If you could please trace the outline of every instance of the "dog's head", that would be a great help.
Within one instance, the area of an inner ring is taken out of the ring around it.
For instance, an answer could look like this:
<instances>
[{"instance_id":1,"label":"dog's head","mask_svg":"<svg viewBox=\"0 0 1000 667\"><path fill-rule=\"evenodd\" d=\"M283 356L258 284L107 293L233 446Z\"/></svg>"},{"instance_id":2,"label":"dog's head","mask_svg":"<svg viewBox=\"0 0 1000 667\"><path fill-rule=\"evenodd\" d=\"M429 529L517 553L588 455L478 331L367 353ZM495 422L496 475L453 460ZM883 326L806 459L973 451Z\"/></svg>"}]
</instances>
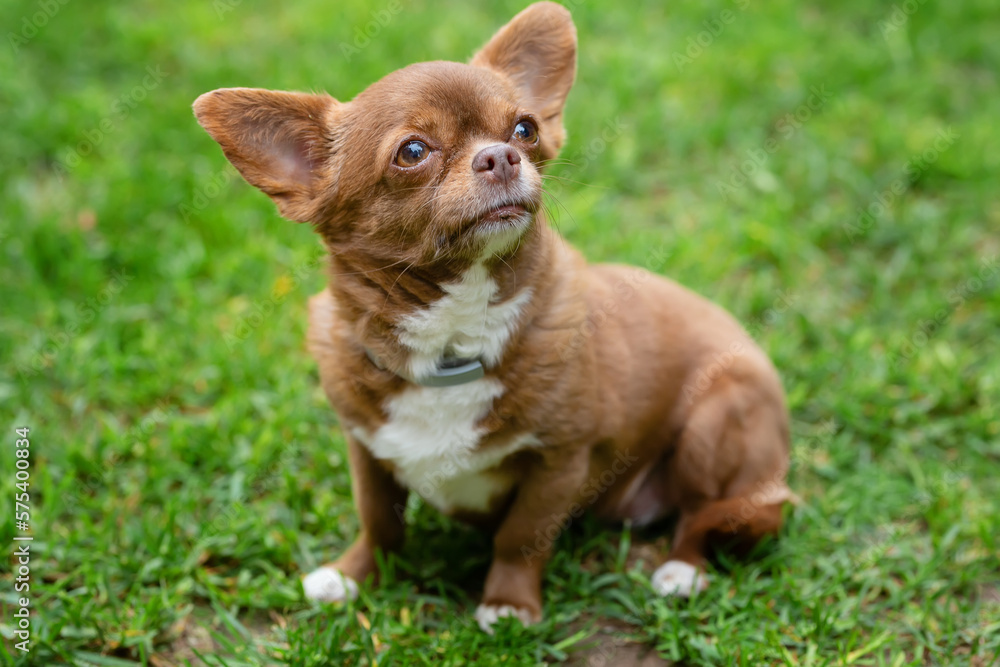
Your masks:
<instances>
[{"instance_id":1,"label":"dog's head","mask_svg":"<svg viewBox=\"0 0 1000 667\"><path fill-rule=\"evenodd\" d=\"M556 155L563 142L562 109L575 75L576 33L568 11L556 4L543 2L528 7L502 28L468 64L437 62L418 63L387 75L346 104L326 95L239 88L221 89L200 96L194 105L196 117L247 181L270 196L285 218L314 224L333 247L351 248L380 257L421 262L447 255L469 256L508 249L532 225L541 201L541 166Z\"/></svg>"}]
</instances>

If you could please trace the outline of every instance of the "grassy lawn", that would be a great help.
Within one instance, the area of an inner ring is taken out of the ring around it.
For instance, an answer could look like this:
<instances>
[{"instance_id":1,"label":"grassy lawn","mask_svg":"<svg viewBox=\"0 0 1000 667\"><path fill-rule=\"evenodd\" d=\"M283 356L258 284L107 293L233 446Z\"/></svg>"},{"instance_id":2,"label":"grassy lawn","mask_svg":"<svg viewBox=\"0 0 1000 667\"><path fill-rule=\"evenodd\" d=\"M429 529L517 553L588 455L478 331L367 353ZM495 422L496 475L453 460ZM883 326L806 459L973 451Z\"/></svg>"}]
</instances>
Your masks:
<instances>
[{"instance_id":1,"label":"grassy lawn","mask_svg":"<svg viewBox=\"0 0 1000 667\"><path fill-rule=\"evenodd\" d=\"M15 650L15 561L0 574L0 664L412 665L663 664L657 659L695 665L987 665L1000 663L1000 203L1000 18L994 0L810 3L781 0L571 2L581 45L578 80L567 107L568 142L548 195L560 231L594 260L631 262L671 276L735 312L773 358L787 387L794 429L792 484L804 503L788 510L784 534L749 561L720 563L709 591L690 601L658 599L646 582L668 548L668 526L638 532L582 521L563 536L546 576L546 620L530 630L506 623L490 638L471 619L489 559L489 538L413 501L407 549L386 564L386 582L346 608L311 604L302 595L299 576L341 552L356 532L343 439L304 344L306 298L324 285L321 248L309 228L279 219L269 199L241 181L189 111L197 94L226 85L326 91L345 101L391 70L422 59L465 59L523 3L409 2L216 0L212 2L15 0L4 4L5 38L0 50L0 485L0 543L14 546L15 427L30 427L31 653Z\"/></svg>"}]
</instances>

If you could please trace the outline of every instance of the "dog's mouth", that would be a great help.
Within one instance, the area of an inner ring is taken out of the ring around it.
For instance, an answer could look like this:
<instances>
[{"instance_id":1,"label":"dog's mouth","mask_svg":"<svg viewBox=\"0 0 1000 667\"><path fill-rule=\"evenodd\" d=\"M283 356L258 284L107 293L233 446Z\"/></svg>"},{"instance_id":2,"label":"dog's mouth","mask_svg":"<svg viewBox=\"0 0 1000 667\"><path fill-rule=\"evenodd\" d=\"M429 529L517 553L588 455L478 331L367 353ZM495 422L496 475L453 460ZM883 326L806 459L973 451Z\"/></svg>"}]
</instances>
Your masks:
<instances>
[{"instance_id":1,"label":"dog's mouth","mask_svg":"<svg viewBox=\"0 0 1000 667\"><path fill-rule=\"evenodd\" d=\"M520 203L511 203L502 205L489 210L478 218L477 222L482 223L492 223L511 222L520 217L526 216L529 212L526 206Z\"/></svg>"},{"instance_id":2,"label":"dog's mouth","mask_svg":"<svg viewBox=\"0 0 1000 667\"><path fill-rule=\"evenodd\" d=\"M507 201L491 207L479 214L471 223L477 231L487 233L526 226L534 214L537 208L534 203L526 200L519 201Z\"/></svg>"},{"instance_id":3,"label":"dog's mouth","mask_svg":"<svg viewBox=\"0 0 1000 667\"><path fill-rule=\"evenodd\" d=\"M526 197L522 199L505 199L484 208L477 214L461 223L450 236L439 243L438 252L444 246L467 245L477 253L487 252L494 253L506 250L516 245L521 237L529 228L540 205Z\"/></svg>"}]
</instances>

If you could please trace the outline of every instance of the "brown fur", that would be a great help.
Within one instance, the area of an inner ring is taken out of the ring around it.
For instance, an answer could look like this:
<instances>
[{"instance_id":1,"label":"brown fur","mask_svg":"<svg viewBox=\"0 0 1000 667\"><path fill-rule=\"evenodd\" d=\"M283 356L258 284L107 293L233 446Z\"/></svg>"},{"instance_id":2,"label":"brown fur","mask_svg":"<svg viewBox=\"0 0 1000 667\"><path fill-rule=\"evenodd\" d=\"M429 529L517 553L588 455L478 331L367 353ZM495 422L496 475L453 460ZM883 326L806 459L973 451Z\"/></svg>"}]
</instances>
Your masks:
<instances>
[{"instance_id":1,"label":"brown fur","mask_svg":"<svg viewBox=\"0 0 1000 667\"><path fill-rule=\"evenodd\" d=\"M318 362L324 389L345 424L375 431L385 420L384 401L408 387L405 369L410 352L395 333L399 320L434 303L480 254L483 243L469 230L506 192L469 169L478 141L506 142L519 117L535 119L541 140L535 145L515 145L522 156L520 177L533 193L523 204L536 215L518 245L486 262L504 300L529 285L534 293L498 365L486 371L507 389L481 423L488 433L478 447L490 448L522 433L534 433L544 446L509 456L496 470L515 482L512 492L493 499L492 511L478 518L495 526L494 557L483 595L485 604L511 604L540 619L542 570L552 546L538 543L557 515L590 510L605 518L649 522L676 511L680 514L671 556L701 567L712 538L729 535L751 543L780 527L789 438L783 391L772 365L728 313L672 282L626 266L589 265L547 226L541 213L541 167L563 144L562 109L575 73L577 37L568 12L557 4L536 3L514 18L467 65L443 62L415 64L389 75L346 104L326 96L230 88L206 94L195 103L196 116L247 180L272 197L285 217L312 223L330 248L331 286L310 301L309 346ZM354 545L333 566L359 582L375 572L375 551L399 548L404 530L393 508L405 502L407 491L393 478L392 469L348 434L353 491L363 530ZM415 136L435 149L420 167L404 171L391 164L399 143ZM736 349L708 386L692 392L703 374ZM599 494L588 481L610 469L614 477ZM383 370L366 357L365 347L377 355Z\"/></svg>"}]
</instances>

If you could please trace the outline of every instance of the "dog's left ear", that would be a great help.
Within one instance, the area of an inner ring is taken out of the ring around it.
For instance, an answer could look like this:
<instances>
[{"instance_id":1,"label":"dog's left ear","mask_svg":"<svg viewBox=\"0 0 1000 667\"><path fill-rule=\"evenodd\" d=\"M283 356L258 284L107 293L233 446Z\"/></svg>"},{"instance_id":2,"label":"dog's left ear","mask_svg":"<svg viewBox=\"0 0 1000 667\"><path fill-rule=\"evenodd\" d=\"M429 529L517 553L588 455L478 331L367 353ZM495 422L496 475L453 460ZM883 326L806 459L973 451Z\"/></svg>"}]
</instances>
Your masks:
<instances>
[{"instance_id":1,"label":"dog's left ear","mask_svg":"<svg viewBox=\"0 0 1000 667\"><path fill-rule=\"evenodd\" d=\"M557 154L565 139L562 117L563 106L574 81L576 66L576 32L569 10L553 2L540 2L530 6L518 14L493 37L471 60L472 65L489 69L509 79L521 93L529 109L538 116L540 123L541 152L544 159L551 159Z\"/></svg>"}]
</instances>

